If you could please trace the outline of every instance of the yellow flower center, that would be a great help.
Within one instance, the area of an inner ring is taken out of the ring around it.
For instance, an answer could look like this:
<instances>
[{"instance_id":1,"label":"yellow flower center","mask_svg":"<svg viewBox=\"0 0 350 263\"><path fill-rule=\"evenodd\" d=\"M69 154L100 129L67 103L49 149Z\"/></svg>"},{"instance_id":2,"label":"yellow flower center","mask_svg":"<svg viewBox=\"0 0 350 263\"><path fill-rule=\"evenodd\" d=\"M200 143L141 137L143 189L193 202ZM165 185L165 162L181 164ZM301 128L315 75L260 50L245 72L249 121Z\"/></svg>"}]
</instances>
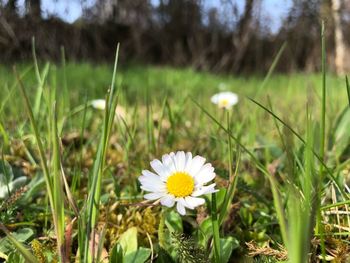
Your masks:
<instances>
[{"instance_id":1,"label":"yellow flower center","mask_svg":"<svg viewBox=\"0 0 350 263\"><path fill-rule=\"evenodd\" d=\"M166 185L168 192L176 197L183 197L188 196L193 193L194 187L194 180L188 173L184 172L175 172L175 173L168 177L168 179Z\"/></svg>"},{"instance_id":2,"label":"yellow flower center","mask_svg":"<svg viewBox=\"0 0 350 263\"><path fill-rule=\"evenodd\" d=\"M220 107L224 107L228 106L229 102L229 100L227 99L222 99L219 101L219 105Z\"/></svg>"}]
</instances>

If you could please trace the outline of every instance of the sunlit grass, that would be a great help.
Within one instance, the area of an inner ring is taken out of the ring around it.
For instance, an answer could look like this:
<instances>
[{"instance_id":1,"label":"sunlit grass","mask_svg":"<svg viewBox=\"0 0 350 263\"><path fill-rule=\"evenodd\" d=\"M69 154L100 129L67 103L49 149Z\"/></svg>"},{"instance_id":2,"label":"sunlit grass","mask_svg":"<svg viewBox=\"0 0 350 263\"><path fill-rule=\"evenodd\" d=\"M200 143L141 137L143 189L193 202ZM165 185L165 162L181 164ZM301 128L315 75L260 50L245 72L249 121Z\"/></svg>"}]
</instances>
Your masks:
<instances>
[{"instance_id":1,"label":"sunlit grass","mask_svg":"<svg viewBox=\"0 0 350 263\"><path fill-rule=\"evenodd\" d=\"M216 259L216 262L226 262L231 257L242 261L249 253L246 242L254 241L260 246L270 245L283 255L280 245L288 251L290 262L304 262L311 248L313 258L321 255L318 245L310 244L309 240L314 237L319 243L319 231L313 232L317 212L337 207L347 211L348 198L344 184L347 179L343 172L350 167L348 148L349 142L349 119L348 96L344 79L328 75L324 83L321 74L296 73L287 75L271 74L267 76L230 76L163 67L128 65L117 70L110 65L64 63L56 64L40 63L16 65L16 75L9 66L0 66L0 149L6 161L18 169L28 169L27 177L32 183L25 189L27 196L19 197L2 216L2 229L7 235L10 228L14 233L21 228L12 224L21 223L14 215L19 210L26 225L34 225L35 235L20 241L27 244L34 239L46 246L57 246L61 249L46 248L46 257L67 260L78 258L84 263L105 257L115 260L139 257L141 263L151 258L165 261L178 259L177 252L198 254L198 258ZM190 210L183 218L174 211L144 204L138 180L142 170L149 169L150 160L161 158L163 154L179 150L188 151L205 157L215 168L218 193L207 195L205 205L198 210ZM325 227L326 234L335 237L340 233L348 234L346 216L336 218L327 217L319 212L320 220L316 222ZM239 95L239 102L226 112L210 102L210 97L221 91L231 91ZM20 243L14 245L28 261L36 262ZM93 100L104 99L106 104L99 110L93 107ZM325 254L331 241L325 237ZM336 197L329 195L329 189L335 189ZM33 184L44 177L47 183ZM327 98L324 94L322 83L327 86ZM6 250L6 257L16 254ZM0 207L8 206L8 199ZM326 230L338 226L340 230ZM262 260L266 255L262 254L257 257ZM273 256L265 262L274 262ZM123 115L118 114L118 108L123 111Z\"/></svg>"}]
</instances>

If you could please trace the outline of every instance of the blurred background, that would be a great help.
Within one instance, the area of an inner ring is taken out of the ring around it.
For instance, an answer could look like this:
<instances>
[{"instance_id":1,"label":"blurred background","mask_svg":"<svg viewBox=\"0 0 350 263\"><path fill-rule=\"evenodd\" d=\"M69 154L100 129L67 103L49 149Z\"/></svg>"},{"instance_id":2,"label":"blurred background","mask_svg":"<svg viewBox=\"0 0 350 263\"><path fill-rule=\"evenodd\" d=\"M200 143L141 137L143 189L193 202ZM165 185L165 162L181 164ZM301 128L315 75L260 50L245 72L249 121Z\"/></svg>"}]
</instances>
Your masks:
<instances>
[{"instance_id":1,"label":"blurred background","mask_svg":"<svg viewBox=\"0 0 350 263\"><path fill-rule=\"evenodd\" d=\"M327 55L329 69L341 75L350 69L349 49L350 39L345 36L350 36L350 1L332 0L131 0L0 0L0 63L8 63L32 60L32 39L34 35L37 55L40 59L57 61L61 61L61 50L63 46L67 59L71 61L86 61L96 63L113 62L117 42L121 43L120 60L124 63L135 63L178 66L189 66L199 70L237 74L266 72L281 47L287 43L276 69L280 72L304 71L311 72L320 70L321 45L320 26L322 18L326 23Z\"/></svg>"}]
</instances>

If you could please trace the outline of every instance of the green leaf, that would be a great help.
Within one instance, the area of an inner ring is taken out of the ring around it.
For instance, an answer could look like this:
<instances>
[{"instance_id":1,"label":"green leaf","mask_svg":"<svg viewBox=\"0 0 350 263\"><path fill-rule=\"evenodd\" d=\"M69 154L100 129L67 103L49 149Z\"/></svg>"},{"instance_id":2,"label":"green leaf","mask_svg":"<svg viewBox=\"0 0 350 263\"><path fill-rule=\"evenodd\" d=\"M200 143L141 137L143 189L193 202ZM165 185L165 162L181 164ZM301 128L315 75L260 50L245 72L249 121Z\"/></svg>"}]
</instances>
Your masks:
<instances>
[{"instance_id":1,"label":"green leaf","mask_svg":"<svg viewBox=\"0 0 350 263\"><path fill-rule=\"evenodd\" d=\"M224 188L221 189L216 193L217 197L217 207L221 207L224 201L226 193L226 189Z\"/></svg>"},{"instance_id":2,"label":"green leaf","mask_svg":"<svg viewBox=\"0 0 350 263\"><path fill-rule=\"evenodd\" d=\"M34 233L32 229L28 228L24 228L19 230L18 231L11 234L12 238L14 238L17 242L21 242L21 243L25 242L34 236ZM13 249L11 238L7 237L0 239L0 251L4 253L6 253Z\"/></svg>"},{"instance_id":3,"label":"green leaf","mask_svg":"<svg viewBox=\"0 0 350 263\"><path fill-rule=\"evenodd\" d=\"M205 247L209 238L213 235L213 231L212 222L211 217L207 218L200 224L198 231L198 241L201 246Z\"/></svg>"},{"instance_id":4,"label":"green leaf","mask_svg":"<svg viewBox=\"0 0 350 263\"><path fill-rule=\"evenodd\" d=\"M334 137L334 142L335 158L339 158L344 151L348 146L350 141L350 134L349 130L350 124L350 108L347 108L339 117L336 123L336 125L334 129L335 132Z\"/></svg>"},{"instance_id":5,"label":"green leaf","mask_svg":"<svg viewBox=\"0 0 350 263\"><path fill-rule=\"evenodd\" d=\"M21 199L21 202L23 202L23 204L28 203L30 203L39 193L45 185L45 180L42 175L43 174L38 173L34 178L32 178L27 186L27 190L28 189L24 194Z\"/></svg>"},{"instance_id":6,"label":"green leaf","mask_svg":"<svg viewBox=\"0 0 350 263\"><path fill-rule=\"evenodd\" d=\"M34 231L30 228L24 228L17 231L18 232L13 233L13 237L17 239L16 240L20 242L24 242L28 240L34 236Z\"/></svg>"},{"instance_id":7,"label":"green leaf","mask_svg":"<svg viewBox=\"0 0 350 263\"><path fill-rule=\"evenodd\" d=\"M137 240L137 229L136 227L132 227L122 234L119 240L119 242L124 252L124 255L127 255L133 252L137 251L137 245L138 247Z\"/></svg>"},{"instance_id":8,"label":"green leaf","mask_svg":"<svg viewBox=\"0 0 350 263\"><path fill-rule=\"evenodd\" d=\"M1 239L0 242L0 250L4 253L13 249L14 246L18 251L26 260L26 262L32 263L36 263L38 262L36 259L30 252L30 251L21 243L26 241L31 238L34 234L33 230L29 228L20 229L20 230L14 233L10 233L1 223L0 225L0 229L6 234L6 238Z\"/></svg>"},{"instance_id":9,"label":"green leaf","mask_svg":"<svg viewBox=\"0 0 350 263\"><path fill-rule=\"evenodd\" d=\"M220 238L221 252L221 262L224 263L228 262L234 249L239 247L239 241L233 237L230 237L226 238Z\"/></svg>"},{"instance_id":10,"label":"green leaf","mask_svg":"<svg viewBox=\"0 0 350 263\"><path fill-rule=\"evenodd\" d=\"M151 250L147 248L140 247L138 250L133 252L129 254L124 257L124 262L137 263L142 263L146 262L148 258L149 258L151 254Z\"/></svg>"},{"instance_id":11,"label":"green leaf","mask_svg":"<svg viewBox=\"0 0 350 263\"><path fill-rule=\"evenodd\" d=\"M111 255L109 261L111 263L123 263L123 251L122 247L118 242L113 248L111 252Z\"/></svg>"},{"instance_id":12,"label":"green leaf","mask_svg":"<svg viewBox=\"0 0 350 263\"><path fill-rule=\"evenodd\" d=\"M9 164L9 163L3 160L0 160L0 187L8 185L13 179L14 177L12 168Z\"/></svg>"},{"instance_id":13,"label":"green leaf","mask_svg":"<svg viewBox=\"0 0 350 263\"><path fill-rule=\"evenodd\" d=\"M248 227L250 227L253 223L253 219L254 221L253 215L249 208L245 207L241 207L239 213L241 219L243 224Z\"/></svg>"},{"instance_id":14,"label":"green leaf","mask_svg":"<svg viewBox=\"0 0 350 263\"><path fill-rule=\"evenodd\" d=\"M172 210L166 213L165 214L165 223L170 232L178 232L182 233L183 232L183 228L181 216L176 212Z\"/></svg>"},{"instance_id":15,"label":"green leaf","mask_svg":"<svg viewBox=\"0 0 350 263\"><path fill-rule=\"evenodd\" d=\"M9 263L25 263L25 259L22 255L17 252L11 252L8 257L6 262Z\"/></svg>"}]
</instances>

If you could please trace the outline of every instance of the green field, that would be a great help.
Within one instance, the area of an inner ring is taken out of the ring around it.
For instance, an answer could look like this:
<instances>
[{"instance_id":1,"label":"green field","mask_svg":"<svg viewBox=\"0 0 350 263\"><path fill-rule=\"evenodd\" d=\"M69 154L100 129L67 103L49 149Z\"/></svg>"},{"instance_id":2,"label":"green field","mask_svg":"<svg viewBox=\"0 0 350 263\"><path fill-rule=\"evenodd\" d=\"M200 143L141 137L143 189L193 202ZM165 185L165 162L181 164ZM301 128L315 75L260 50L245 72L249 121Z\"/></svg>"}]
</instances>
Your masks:
<instances>
[{"instance_id":1,"label":"green field","mask_svg":"<svg viewBox=\"0 0 350 263\"><path fill-rule=\"evenodd\" d=\"M122 66L117 69L110 99L115 102L122 117L113 117L113 103L106 112L91 108L91 100L106 98L113 79L113 65L68 64L64 66L40 63L37 68L30 64L16 66L17 76L10 66L0 66L0 148L1 154L0 177L0 259L14 262L54 262L100 262L167 262L268 262L306 262L307 257L313 262L329 257L344 263L349 253L350 222L348 213L349 193L346 185L349 181L350 159L350 111L345 79L326 74L326 97L322 92L322 74L295 73L286 75L273 74L269 77L261 76L232 76L156 66ZM176 150L203 156L215 169L218 193L205 195L205 204L181 217L175 209L143 202L143 196L138 179L142 170L151 170L150 162ZM210 101L211 96L224 89L238 94L239 102L229 112L219 108ZM14 178L26 177L26 182L9 187L12 173ZM25 90L30 105L25 104L26 95L21 94L21 86ZM33 118L29 115L28 106L32 109ZM325 113L323 130L322 109ZM89 240L89 234L96 244Z\"/></svg>"}]
</instances>

